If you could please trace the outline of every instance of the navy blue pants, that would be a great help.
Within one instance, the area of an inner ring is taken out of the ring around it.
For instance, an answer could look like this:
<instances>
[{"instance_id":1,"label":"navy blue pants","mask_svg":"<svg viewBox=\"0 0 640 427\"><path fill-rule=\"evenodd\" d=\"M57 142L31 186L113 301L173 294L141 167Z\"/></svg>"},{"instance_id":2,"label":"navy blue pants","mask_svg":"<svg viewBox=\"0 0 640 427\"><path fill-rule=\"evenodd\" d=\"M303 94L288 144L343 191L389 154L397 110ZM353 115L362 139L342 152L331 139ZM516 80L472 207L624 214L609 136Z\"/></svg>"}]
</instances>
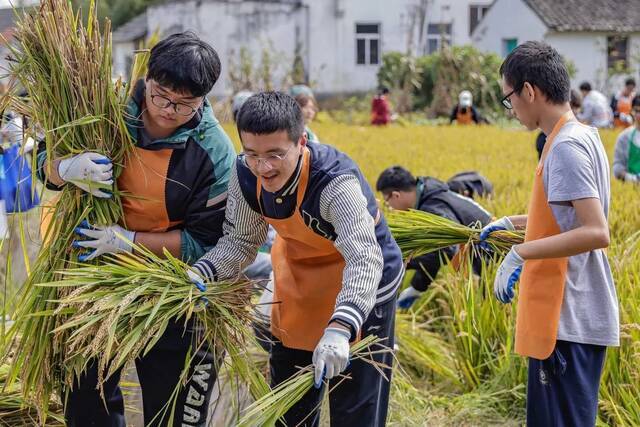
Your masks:
<instances>
[{"instance_id":1,"label":"navy blue pants","mask_svg":"<svg viewBox=\"0 0 640 427\"><path fill-rule=\"evenodd\" d=\"M594 426L597 414L599 385L607 347L563 341L557 341L555 350L547 360L529 359L527 398L527 427L563 427L568 426L585 427Z\"/></svg>"},{"instance_id":2,"label":"navy blue pants","mask_svg":"<svg viewBox=\"0 0 640 427\"><path fill-rule=\"evenodd\" d=\"M165 404L170 401L184 367L187 355L190 350L195 353L186 385L179 392L174 413L174 426L183 427L201 427L206 425L209 401L216 378L217 359L207 346L196 346L194 341L199 331L190 322L185 332L183 320L170 323L165 332L156 344L145 356L135 361L143 399L144 422L146 426L156 427L168 425L170 409L165 412ZM125 427L124 402L119 384L121 369L110 377L104 385L104 401L96 388L98 374L97 363L91 362L82 376L77 379L73 389L68 391L65 404L65 418L68 427Z\"/></svg>"},{"instance_id":3,"label":"navy blue pants","mask_svg":"<svg viewBox=\"0 0 640 427\"><path fill-rule=\"evenodd\" d=\"M342 374L349 375L352 379L346 379L334 389L340 378L331 380L328 385L332 390L329 396L331 426L366 427L383 427L386 421L390 389L391 369L385 369L386 380L373 366L366 362L357 360L352 362ZM277 340L271 344L270 363L271 382L273 387L284 381L298 371L299 367L303 367L312 364L312 352L288 348ZM396 303L395 299L374 308L362 327L362 336L375 335L381 338L388 338L381 343L393 350ZM319 408L325 386L320 389L312 388L304 397L285 414L284 418L287 426L315 427L319 425ZM373 355L374 359L390 367L392 366L393 356L391 352Z\"/></svg>"}]
</instances>

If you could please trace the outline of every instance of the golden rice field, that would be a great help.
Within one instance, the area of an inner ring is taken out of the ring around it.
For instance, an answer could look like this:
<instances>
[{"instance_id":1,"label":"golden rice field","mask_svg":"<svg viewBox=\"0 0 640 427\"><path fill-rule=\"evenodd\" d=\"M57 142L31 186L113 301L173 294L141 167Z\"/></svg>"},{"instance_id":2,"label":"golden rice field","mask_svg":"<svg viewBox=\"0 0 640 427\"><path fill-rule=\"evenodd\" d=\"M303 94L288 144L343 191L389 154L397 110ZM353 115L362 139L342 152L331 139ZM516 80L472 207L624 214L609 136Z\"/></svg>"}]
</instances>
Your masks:
<instances>
[{"instance_id":1,"label":"golden rice field","mask_svg":"<svg viewBox=\"0 0 640 427\"><path fill-rule=\"evenodd\" d=\"M391 405L389 409L389 426L444 426L523 425L526 363L522 358L513 354L514 305L504 307L492 295L493 269L489 268L481 280L466 277L452 271L444 271L412 311L399 314L397 322L398 366L394 374ZM310 126L323 142L336 146L357 161L372 186L381 170L395 164L401 164L417 175L431 175L444 180L461 170L477 170L490 179L495 187L494 199L481 201L495 216L525 213L537 157L534 147L535 134L520 130L491 127L434 127L411 125L394 125L384 128L337 124L326 120ZM629 426L640 424L640 314L640 240L636 234L640 228L640 188L614 181L612 185L612 211L610 215L612 242L609 254L619 295L622 327L622 348L609 350L601 391L600 425ZM29 214L27 240L37 242L37 216ZM606 130L601 136L611 159L616 132ZM238 146L238 138L233 125L225 125L226 130ZM23 276L22 265L15 261L14 277ZM21 250L15 247L13 260L21 258ZM0 253L3 259L9 248L5 246Z\"/></svg>"}]
</instances>

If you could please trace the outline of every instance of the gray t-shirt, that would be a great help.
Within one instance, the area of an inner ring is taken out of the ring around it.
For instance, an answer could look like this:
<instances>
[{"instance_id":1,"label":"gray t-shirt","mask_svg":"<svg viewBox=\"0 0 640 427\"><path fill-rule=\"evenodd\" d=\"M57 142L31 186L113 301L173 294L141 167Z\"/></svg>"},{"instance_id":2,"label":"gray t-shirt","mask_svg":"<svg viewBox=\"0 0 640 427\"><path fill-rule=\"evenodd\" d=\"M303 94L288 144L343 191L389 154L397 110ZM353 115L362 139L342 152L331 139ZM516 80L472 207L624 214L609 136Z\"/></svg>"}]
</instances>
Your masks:
<instances>
[{"instance_id":1,"label":"gray t-shirt","mask_svg":"<svg viewBox=\"0 0 640 427\"><path fill-rule=\"evenodd\" d=\"M605 216L608 217L610 198L610 176L608 160L598 133L596 129L573 121L564 125L553 143L544 164L543 180L546 194L555 218L562 232L570 231L580 226L571 201L588 198L596 198L600 200ZM566 282L557 339L572 342L608 346L619 346L619 315L617 295L606 252L601 249L573 256L569 258Z\"/></svg>"}]
</instances>

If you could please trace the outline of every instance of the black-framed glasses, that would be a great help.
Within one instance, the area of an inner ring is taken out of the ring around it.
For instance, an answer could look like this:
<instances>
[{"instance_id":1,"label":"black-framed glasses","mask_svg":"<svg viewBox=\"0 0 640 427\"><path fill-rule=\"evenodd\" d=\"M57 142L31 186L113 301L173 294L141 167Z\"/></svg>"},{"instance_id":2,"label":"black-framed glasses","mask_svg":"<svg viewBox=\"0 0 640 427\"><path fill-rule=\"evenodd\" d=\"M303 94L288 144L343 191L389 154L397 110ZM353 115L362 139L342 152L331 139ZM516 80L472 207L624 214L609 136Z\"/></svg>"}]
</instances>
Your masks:
<instances>
[{"instance_id":1,"label":"black-framed glasses","mask_svg":"<svg viewBox=\"0 0 640 427\"><path fill-rule=\"evenodd\" d=\"M513 109L513 106L511 102L510 97L514 95L516 93L521 91L522 87L514 89L502 98L501 102L504 107L509 110Z\"/></svg>"},{"instance_id":2,"label":"black-framed glasses","mask_svg":"<svg viewBox=\"0 0 640 427\"><path fill-rule=\"evenodd\" d=\"M170 106L173 106L174 111L178 114L182 116L189 116L194 114L198 110L192 106L188 104L178 102L174 102L170 99L162 95L156 94L151 94L151 102L157 107L162 109L167 108Z\"/></svg>"}]
</instances>

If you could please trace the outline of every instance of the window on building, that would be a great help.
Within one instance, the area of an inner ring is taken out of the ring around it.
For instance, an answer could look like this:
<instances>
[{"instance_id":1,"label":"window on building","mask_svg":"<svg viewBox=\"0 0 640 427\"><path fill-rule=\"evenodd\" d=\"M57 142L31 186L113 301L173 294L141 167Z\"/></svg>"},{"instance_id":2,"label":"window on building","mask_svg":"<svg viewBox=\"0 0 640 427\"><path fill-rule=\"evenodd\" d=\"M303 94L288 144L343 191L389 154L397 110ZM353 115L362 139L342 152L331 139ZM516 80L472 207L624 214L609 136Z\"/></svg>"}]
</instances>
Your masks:
<instances>
[{"instance_id":1,"label":"window on building","mask_svg":"<svg viewBox=\"0 0 640 427\"><path fill-rule=\"evenodd\" d=\"M502 49L503 57L505 57L518 46L518 39L516 38L507 38L502 40Z\"/></svg>"},{"instance_id":2,"label":"window on building","mask_svg":"<svg viewBox=\"0 0 640 427\"><path fill-rule=\"evenodd\" d=\"M627 36L607 36L608 69L620 69L620 70L628 68L628 50L629 40Z\"/></svg>"},{"instance_id":3,"label":"window on building","mask_svg":"<svg viewBox=\"0 0 640 427\"><path fill-rule=\"evenodd\" d=\"M469 35L471 35L482 19L488 10L489 10L490 6L484 5L469 5Z\"/></svg>"},{"instance_id":4,"label":"window on building","mask_svg":"<svg viewBox=\"0 0 640 427\"><path fill-rule=\"evenodd\" d=\"M356 25L356 63L359 65L376 65L380 63L380 24L376 23L361 23Z\"/></svg>"},{"instance_id":5,"label":"window on building","mask_svg":"<svg viewBox=\"0 0 640 427\"><path fill-rule=\"evenodd\" d=\"M448 23L430 23L427 27L427 45L426 43L427 54L431 54L438 51L445 45L451 45L452 24Z\"/></svg>"}]
</instances>

